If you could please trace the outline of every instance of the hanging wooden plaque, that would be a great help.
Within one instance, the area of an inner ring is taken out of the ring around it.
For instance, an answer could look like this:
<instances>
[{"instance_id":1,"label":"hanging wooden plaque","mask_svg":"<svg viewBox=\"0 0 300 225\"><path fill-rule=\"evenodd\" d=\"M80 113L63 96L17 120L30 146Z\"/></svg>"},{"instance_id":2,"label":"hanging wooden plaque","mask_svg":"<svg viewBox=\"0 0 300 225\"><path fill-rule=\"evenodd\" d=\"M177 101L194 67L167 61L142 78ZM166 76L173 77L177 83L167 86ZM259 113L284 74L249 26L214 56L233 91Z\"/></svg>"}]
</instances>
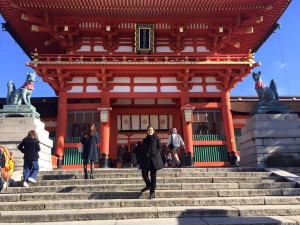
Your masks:
<instances>
[{"instance_id":1,"label":"hanging wooden plaque","mask_svg":"<svg viewBox=\"0 0 300 225\"><path fill-rule=\"evenodd\" d=\"M152 24L136 24L135 27L135 53L141 54L139 53L145 53L150 54L154 52L154 25Z\"/></svg>"}]
</instances>

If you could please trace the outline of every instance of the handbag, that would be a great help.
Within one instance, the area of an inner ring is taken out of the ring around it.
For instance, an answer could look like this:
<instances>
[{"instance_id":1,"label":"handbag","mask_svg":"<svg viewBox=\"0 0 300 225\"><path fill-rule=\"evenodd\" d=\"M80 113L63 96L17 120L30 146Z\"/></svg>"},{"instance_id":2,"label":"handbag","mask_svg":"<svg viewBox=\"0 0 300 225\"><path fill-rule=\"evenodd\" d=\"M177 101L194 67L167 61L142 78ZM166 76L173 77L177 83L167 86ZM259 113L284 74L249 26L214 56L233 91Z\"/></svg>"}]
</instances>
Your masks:
<instances>
[{"instance_id":1,"label":"handbag","mask_svg":"<svg viewBox=\"0 0 300 225\"><path fill-rule=\"evenodd\" d=\"M171 133L171 142L168 146L168 149L172 150L174 148L173 139L173 135Z\"/></svg>"},{"instance_id":2,"label":"handbag","mask_svg":"<svg viewBox=\"0 0 300 225\"><path fill-rule=\"evenodd\" d=\"M81 143L81 145L77 147L78 152L81 153L82 153L83 149L83 145Z\"/></svg>"}]
</instances>

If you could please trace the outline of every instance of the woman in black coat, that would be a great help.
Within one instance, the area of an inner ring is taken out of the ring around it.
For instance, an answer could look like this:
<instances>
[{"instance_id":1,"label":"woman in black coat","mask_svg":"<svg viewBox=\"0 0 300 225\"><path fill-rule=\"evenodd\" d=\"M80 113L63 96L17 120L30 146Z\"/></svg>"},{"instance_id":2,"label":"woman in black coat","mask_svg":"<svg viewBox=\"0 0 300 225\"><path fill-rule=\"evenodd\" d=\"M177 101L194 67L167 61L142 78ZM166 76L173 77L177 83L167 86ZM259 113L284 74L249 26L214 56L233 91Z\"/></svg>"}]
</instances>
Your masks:
<instances>
[{"instance_id":1,"label":"woman in black coat","mask_svg":"<svg viewBox=\"0 0 300 225\"><path fill-rule=\"evenodd\" d=\"M94 124L90 124L87 129L87 130L86 134L82 136L81 142L83 145L82 157L83 161L84 169L84 178L87 179L88 179L87 165L89 162L91 163L90 168L91 173L90 174L90 179L94 179L93 173L94 167L94 162L99 160L99 153L97 149L97 145L99 142L99 137Z\"/></svg>"},{"instance_id":2,"label":"woman in black coat","mask_svg":"<svg viewBox=\"0 0 300 225\"><path fill-rule=\"evenodd\" d=\"M139 155L140 168L142 169L142 176L144 181L146 185L147 186L140 191L142 192L146 192L144 191L150 190L150 194L149 199L151 199L155 198L156 178L157 170L164 168L164 165L161 156L161 151L162 151L160 138L158 136L154 135L154 128L150 126L147 129L147 136L143 140L141 151ZM150 172L150 178L152 179L149 179L149 170Z\"/></svg>"},{"instance_id":3,"label":"woman in black coat","mask_svg":"<svg viewBox=\"0 0 300 225\"><path fill-rule=\"evenodd\" d=\"M28 182L36 183L36 178L38 174L39 170L39 165L38 161L39 157L40 145L37 133L33 130L30 130L27 135L18 146L18 148L24 155L23 176L24 181L23 185L24 187L28 187L29 186L27 182L30 181Z\"/></svg>"}]
</instances>

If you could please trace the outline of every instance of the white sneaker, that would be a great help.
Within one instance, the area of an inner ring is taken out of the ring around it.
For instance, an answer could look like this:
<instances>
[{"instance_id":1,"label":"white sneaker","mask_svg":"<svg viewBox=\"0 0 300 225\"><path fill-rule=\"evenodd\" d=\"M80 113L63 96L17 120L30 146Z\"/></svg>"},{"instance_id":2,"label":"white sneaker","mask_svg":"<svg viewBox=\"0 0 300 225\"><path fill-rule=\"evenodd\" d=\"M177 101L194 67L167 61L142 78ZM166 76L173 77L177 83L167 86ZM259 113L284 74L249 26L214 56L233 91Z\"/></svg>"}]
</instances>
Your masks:
<instances>
[{"instance_id":1,"label":"white sneaker","mask_svg":"<svg viewBox=\"0 0 300 225\"><path fill-rule=\"evenodd\" d=\"M37 181L33 178L29 177L28 180L29 182L33 183L37 183Z\"/></svg>"},{"instance_id":2,"label":"white sneaker","mask_svg":"<svg viewBox=\"0 0 300 225\"><path fill-rule=\"evenodd\" d=\"M23 187L29 187L28 183L25 181L24 180Z\"/></svg>"}]
</instances>

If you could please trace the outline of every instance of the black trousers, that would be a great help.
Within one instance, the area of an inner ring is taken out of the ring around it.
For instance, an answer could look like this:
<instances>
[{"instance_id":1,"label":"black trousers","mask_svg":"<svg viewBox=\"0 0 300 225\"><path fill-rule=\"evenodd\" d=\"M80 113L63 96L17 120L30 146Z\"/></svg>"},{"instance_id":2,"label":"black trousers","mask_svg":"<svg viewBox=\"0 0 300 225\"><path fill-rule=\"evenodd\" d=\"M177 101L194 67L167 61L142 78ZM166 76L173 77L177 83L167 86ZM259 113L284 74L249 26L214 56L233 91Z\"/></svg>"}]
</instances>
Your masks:
<instances>
[{"instance_id":1,"label":"black trousers","mask_svg":"<svg viewBox=\"0 0 300 225\"><path fill-rule=\"evenodd\" d=\"M156 184L156 177L157 171L154 166L152 161L151 159L149 166L149 167L142 169L142 176L145 183L147 187L150 187L150 193L154 193L155 192ZM149 171L150 173L150 180L149 177Z\"/></svg>"}]
</instances>

